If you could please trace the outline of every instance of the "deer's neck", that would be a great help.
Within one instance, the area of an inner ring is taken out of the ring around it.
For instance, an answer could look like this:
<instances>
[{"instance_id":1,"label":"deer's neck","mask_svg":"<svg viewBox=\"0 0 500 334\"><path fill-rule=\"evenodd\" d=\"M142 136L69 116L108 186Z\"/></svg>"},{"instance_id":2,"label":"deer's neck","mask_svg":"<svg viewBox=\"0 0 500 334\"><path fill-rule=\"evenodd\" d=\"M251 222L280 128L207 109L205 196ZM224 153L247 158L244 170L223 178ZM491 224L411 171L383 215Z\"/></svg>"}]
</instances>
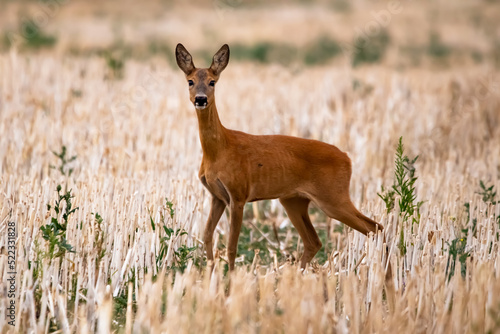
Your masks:
<instances>
[{"instance_id":1,"label":"deer's neck","mask_svg":"<svg viewBox=\"0 0 500 334\"><path fill-rule=\"evenodd\" d=\"M200 140L203 152L206 157L211 160L215 160L222 149L224 149L227 143L227 131L221 123L218 114L217 109L214 102L205 109L203 110L196 110L198 119Z\"/></svg>"}]
</instances>

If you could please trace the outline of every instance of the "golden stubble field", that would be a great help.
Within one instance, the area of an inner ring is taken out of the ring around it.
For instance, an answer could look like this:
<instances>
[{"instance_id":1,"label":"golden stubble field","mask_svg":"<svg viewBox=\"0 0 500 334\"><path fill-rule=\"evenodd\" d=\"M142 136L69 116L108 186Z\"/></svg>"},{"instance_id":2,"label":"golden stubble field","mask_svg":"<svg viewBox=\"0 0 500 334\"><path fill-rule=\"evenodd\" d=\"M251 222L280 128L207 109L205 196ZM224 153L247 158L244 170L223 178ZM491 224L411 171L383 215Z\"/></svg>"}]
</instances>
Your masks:
<instances>
[{"instance_id":1,"label":"golden stubble field","mask_svg":"<svg viewBox=\"0 0 500 334\"><path fill-rule=\"evenodd\" d=\"M153 70L146 64L129 63L126 78L117 82L102 79L107 67L100 59L60 59L49 57L25 57L14 52L0 57L2 75L1 150L1 201L2 235L6 235L7 222L14 222L17 230L17 330L44 331L53 317L62 330L107 331L112 320L111 296L119 294L134 271L133 287L138 306L126 318L127 326L151 332L202 331L274 332L279 331L389 331L398 330L449 332L497 330L500 302L498 222L499 206L485 204L478 193L480 179L499 188L500 136L498 128L498 95L477 93L487 79L493 84L499 77L480 69L461 74L424 71L401 73L381 69L359 70L350 74L338 69L310 69L294 75L283 68L233 64L224 73L216 91L221 118L226 126L254 133L281 133L320 139L348 151L353 161L352 197L365 213L386 225L396 296L392 310L383 297L382 239L366 238L351 230L329 235L338 248L330 262L301 274L295 265L284 263L238 268L227 296L227 280L218 269L211 275L190 265L184 274L173 279L171 273L152 282L154 262L160 246L159 230L152 231L150 214L157 223L165 211L164 197L173 202L175 215L164 223L188 233L170 241L165 265L172 265L174 249L180 245L199 246L209 206L209 196L196 178L201 155L195 113L188 101L186 85L180 72L166 67ZM417 190L419 200L424 200L419 224L413 230L399 223L395 214L386 215L384 203L376 195L382 184L392 184L394 146L401 135L411 155L419 154ZM74 206L79 207L68 222L67 241L76 248L61 262L42 259L43 274L34 283L31 263L36 260L36 247L45 247L40 230L55 215L45 207L55 202L57 183L72 189ZM457 259L456 274L447 280L448 242L461 236L461 228L472 229L471 220L477 219L477 233L467 239L467 270L462 278ZM70 178L49 167L58 163L51 150L58 151L63 144L76 158ZM104 253L96 268L96 211L103 217ZM401 227L405 232L407 253L401 257L398 246ZM227 220L224 216L218 230L222 239L227 233ZM370 90L352 89L353 77ZM2 272L7 275L7 256L0 257ZM5 313L8 299L4 293L0 310ZM277 225L287 220L277 208ZM76 284L77 301L67 301ZM468 222L463 203L470 203L470 218ZM37 287L42 295L37 305L34 293ZM1 317L4 330L12 330Z\"/></svg>"},{"instance_id":2,"label":"golden stubble field","mask_svg":"<svg viewBox=\"0 0 500 334\"><path fill-rule=\"evenodd\" d=\"M188 99L187 85L182 72L163 61L127 60L123 78L115 79L105 59L96 55L70 56L61 51L36 53L10 51L0 54L0 273L0 332L201 333L304 333L417 332L421 333L500 332L500 202L500 195L485 197L479 181L500 190L500 74L491 64L450 64L445 68L423 67L401 70L390 66L374 65L354 69L345 65L305 67L230 62L216 87L217 106L224 126L256 134L284 134L323 140L349 153L353 163L351 197L363 213L385 225L386 249L381 235L365 237L314 211L313 221L326 239L323 255L302 273L292 259L300 255L302 246L278 202L249 205L244 223L250 231L243 237L253 255L252 244L270 248L267 259L262 251L250 264L242 257L235 273L226 274L224 246L227 242L228 217L224 214L215 235L220 247L213 274L203 262L202 237L211 198L197 178L201 155L196 114ZM406 155L419 157L416 163L416 199L421 202L419 223L403 222L397 206L389 213L377 193L393 184L395 148L402 135ZM78 207L68 218L64 239L75 252L52 253L40 227L63 222L68 202L63 199L57 214L58 184L62 194L71 189L73 208ZM15 228L15 280L8 280L10 275L9 228ZM58 153L65 145L68 157L77 156L60 173ZM392 292L384 288L387 257L392 264ZM15 301L15 327L9 325L9 306ZM208 65L195 58L197 66Z\"/></svg>"}]
</instances>

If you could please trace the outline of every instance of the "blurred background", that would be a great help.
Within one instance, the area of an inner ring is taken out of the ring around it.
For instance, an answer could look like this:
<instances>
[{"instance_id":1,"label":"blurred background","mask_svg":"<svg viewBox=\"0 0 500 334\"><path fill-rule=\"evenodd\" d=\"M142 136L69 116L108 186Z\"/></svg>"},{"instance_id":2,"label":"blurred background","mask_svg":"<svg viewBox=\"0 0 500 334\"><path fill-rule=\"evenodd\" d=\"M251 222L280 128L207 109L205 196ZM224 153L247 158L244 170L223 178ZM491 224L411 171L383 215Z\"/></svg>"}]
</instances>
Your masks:
<instances>
[{"instance_id":1,"label":"blurred background","mask_svg":"<svg viewBox=\"0 0 500 334\"><path fill-rule=\"evenodd\" d=\"M497 68L500 64L500 7L495 0L423 1L397 0L389 1L335 0L270 1L246 0L174 1L147 0L143 1L92 1L70 0L9 1L1 0L0 5L0 30L2 39L0 48L4 51L15 44L21 52L52 52L77 56L90 56L103 57L118 76L125 70L128 59L174 63L173 48L180 41L195 55L195 60L205 59L205 63L198 66L208 66L211 56L221 44L230 44L232 61L279 64L298 70L307 66L343 66L348 68L376 64L382 64L400 70L428 67L435 69L472 66L484 64Z\"/></svg>"}]
</instances>

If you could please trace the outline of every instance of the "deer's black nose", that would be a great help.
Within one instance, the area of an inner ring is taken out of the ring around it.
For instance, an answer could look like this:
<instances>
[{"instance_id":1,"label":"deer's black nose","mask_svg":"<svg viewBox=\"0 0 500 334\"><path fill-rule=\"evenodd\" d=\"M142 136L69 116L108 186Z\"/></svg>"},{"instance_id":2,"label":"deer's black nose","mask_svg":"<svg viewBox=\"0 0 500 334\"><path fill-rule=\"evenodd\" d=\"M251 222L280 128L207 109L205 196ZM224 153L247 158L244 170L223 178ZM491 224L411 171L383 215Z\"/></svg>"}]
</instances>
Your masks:
<instances>
[{"instance_id":1,"label":"deer's black nose","mask_svg":"<svg viewBox=\"0 0 500 334\"><path fill-rule=\"evenodd\" d=\"M207 100L208 101L206 96L196 96L195 99L195 105L203 106L207 104Z\"/></svg>"}]
</instances>

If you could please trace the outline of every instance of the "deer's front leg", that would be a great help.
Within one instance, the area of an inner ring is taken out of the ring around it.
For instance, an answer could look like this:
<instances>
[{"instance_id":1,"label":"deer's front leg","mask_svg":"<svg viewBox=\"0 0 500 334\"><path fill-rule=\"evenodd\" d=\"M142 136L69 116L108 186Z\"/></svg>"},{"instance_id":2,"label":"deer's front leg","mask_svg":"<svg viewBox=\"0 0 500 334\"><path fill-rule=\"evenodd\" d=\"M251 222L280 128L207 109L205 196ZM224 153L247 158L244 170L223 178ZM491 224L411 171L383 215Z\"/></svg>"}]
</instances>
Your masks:
<instances>
[{"instance_id":1,"label":"deer's front leg","mask_svg":"<svg viewBox=\"0 0 500 334\"><path fill-rule=\"evenodd\" d=\"M231 201L230 208L230 227L229 244L227 250L227 254L229 263L229 267L230 271L234 270L236 254L237 252L237 245L242 223L244 203Z\"/></svg>"},{"instance_id":2,"label":"deer's front leg","mask_svg":"<svg viewBox=\"0 0 500 334\"><path fill-rule=\"evenodd\" d=\"M212 195L212 200L211 207L208 219L206 225L204 233L204 243L208 261L214 261L213 250L213 236L215 229L226 206L224 202Z\"/></svg>"}]
</instances>

